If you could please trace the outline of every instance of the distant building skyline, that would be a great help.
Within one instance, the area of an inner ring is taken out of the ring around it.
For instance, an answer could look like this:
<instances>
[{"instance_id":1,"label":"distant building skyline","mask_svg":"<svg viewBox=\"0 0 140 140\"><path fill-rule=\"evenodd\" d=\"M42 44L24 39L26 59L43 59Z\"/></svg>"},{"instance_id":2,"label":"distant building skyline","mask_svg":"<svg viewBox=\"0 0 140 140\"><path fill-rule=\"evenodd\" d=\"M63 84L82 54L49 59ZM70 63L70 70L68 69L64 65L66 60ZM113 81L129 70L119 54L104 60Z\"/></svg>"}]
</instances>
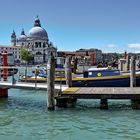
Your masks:
<instances>
[{"instance_id":1,"label":"distant building skyline","mask_svg":"<svg viewBox=\"0 0 140 140\"><path fill-rule=\"evenodd\" d=\"M22 1L16 0L7 0L1 1L0 10L0 20L1 18L0 27L0 45L10 45L10 36L13 29L18 32L17 36L21 35L19 32L24 28L26 33L32 25L32 20L38 15L42 22L49 36L52 42L54 42L58 49L64 51L66 50L71 51L77 50L81 48L89 49L90 48L95 48L100 49L104 52L124 52L125 50L128 52L140 52L140 17L139 19L140 7L139 9L140 1L138 0L81 0L58 0L60 1L54 0L44 0L36 1L32 0L28 1L26 0Z\"/></svg>"}]
</instances>

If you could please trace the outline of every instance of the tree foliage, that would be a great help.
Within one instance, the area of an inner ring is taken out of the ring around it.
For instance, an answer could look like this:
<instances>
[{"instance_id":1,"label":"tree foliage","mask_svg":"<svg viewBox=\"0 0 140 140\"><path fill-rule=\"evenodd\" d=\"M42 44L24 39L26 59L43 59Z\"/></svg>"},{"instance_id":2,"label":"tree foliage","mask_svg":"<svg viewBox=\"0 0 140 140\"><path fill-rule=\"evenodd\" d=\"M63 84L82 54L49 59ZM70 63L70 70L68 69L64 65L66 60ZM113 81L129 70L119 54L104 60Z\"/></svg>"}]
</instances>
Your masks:
<instances>
[{"instance_id":1,"label":"tree foliage","mask_svg":"<svg viewBox=\"0 0 140 140\"><path fill-rule=\"evenodd\" d=\"M26 62L28 63L32 61L33 57L33 55L29 53L30 52L24 49L22 49L21 52L21 59Z\"/></svg>"}]
</instances>

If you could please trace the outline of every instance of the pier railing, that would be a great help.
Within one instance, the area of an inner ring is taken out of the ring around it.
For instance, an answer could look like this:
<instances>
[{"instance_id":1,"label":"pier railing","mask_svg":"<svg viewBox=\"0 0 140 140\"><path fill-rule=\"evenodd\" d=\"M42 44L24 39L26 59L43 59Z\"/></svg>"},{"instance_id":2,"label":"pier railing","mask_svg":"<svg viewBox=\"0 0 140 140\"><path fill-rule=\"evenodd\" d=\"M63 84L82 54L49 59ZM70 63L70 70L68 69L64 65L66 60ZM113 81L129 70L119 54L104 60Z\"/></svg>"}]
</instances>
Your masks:
<instances>
[{"instance_id":1,"label":"pier railing","mask_svg":"<svg viewBox=\"0 0 140 140\"><path fill-rule=\"evenodd\" d=\"M0 82L3 83L9 83L11 85L22 84L20 83L24 84L28 84L31 85L32 83L32 87L34 84L35 89L39 88L40 85L47 85L47 68L44 70L45 74L44 72L44 77L42 76L43 77L39 77L39 69L44 69L44 67L38 67L32 66L28 67L24 66L26 67L20 66L8 66L4 67L0 66ZM60 84L57 84L57 87L60 87L61 90L63 90L62 87L62 83L61 81L63 77L64 79L64 75L65 73L63 68L63 70L61 69L55 69L55 77L59 77L60 79ZM7 76L6 74L7 80L4 80L3 77L3 69L6 68L7 70ZM42 78L42 82L41 84L41 80L39 81L38 79L41 79Z\"/></svg>"}]
</instances>

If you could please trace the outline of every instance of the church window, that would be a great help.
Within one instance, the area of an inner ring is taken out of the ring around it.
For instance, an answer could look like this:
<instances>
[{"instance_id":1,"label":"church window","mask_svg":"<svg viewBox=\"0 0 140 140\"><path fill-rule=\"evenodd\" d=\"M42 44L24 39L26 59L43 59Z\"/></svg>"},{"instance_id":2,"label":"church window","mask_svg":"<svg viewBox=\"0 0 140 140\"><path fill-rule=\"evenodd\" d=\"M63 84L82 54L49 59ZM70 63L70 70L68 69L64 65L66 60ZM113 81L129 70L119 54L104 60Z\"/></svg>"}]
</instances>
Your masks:
<instances>
[{"instance_id":1,"label":"church window","mask_svg":"<svg viewBox=\"0 0 140 140\"><path fill-rule=\"evenodd\" d=\"M36 41L35 43L35 47L37 48L38 47L38 43Z\"/></svg>"},{"instance_id":2,"label":"church window","mask_svg":"<svg viewBox=\"0 0 140 140\"><path fill-rule=\"evenodd\" d=\"M44 49L46 46L44 41L43 46Z\"/></svg>"},{"instance_id":3,"label":"church window","mask_svg":"<svg viewBox=\"0 0 140 140\"><path fill-rule=\"evenodd\" d=\"M41 42L39 42L39 46L41 49Z\"/></svg>"},{"instance_id":4,"label":"church window","mask_svg":"<svg viewBox=\"0 0 140 140\"><path fill-rule=\"evenodd\" d=\"M41 55L42 53L41 52L37 52L36 55Z\"/></svg>"}]
</instances>

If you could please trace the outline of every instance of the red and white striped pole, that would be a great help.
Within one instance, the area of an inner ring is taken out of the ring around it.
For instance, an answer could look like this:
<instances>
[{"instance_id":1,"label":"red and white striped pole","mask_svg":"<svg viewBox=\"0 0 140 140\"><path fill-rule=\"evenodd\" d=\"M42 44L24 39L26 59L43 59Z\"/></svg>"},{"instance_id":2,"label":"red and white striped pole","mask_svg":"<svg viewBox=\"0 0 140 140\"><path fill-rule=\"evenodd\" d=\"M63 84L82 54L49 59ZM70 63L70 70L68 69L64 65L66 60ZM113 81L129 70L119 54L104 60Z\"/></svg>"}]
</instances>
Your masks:
<instances>
[{"instance_id":1,"label":"red and white striped pole","mask_svg":"<svg viewBox=\"0 0 140 140\"><path fill-rule=\"evenodd\" d=\"M7 60L7 51L5 50L3 50L2 55L2 68L3 72L1 73L3 76L3 81L7 81L7 63L8 65ZM8 96L8 88L4 87L0 87L0 98L7 98Z\"/></svg>"},{"instance_id":2,"label":"red and white striped pole","mask_svg":"<svg viewBox=\"0 0 140 140\"><path fill-rule=\"evenodd\" d=\"M3 71L3 74L2 72L3 77L3 81L7 81L7 64L8 66L7 57L7 51L5 50L3 50L2 55L2 63L3 69L2 67Z\"/></svg>"}]
</instances>

